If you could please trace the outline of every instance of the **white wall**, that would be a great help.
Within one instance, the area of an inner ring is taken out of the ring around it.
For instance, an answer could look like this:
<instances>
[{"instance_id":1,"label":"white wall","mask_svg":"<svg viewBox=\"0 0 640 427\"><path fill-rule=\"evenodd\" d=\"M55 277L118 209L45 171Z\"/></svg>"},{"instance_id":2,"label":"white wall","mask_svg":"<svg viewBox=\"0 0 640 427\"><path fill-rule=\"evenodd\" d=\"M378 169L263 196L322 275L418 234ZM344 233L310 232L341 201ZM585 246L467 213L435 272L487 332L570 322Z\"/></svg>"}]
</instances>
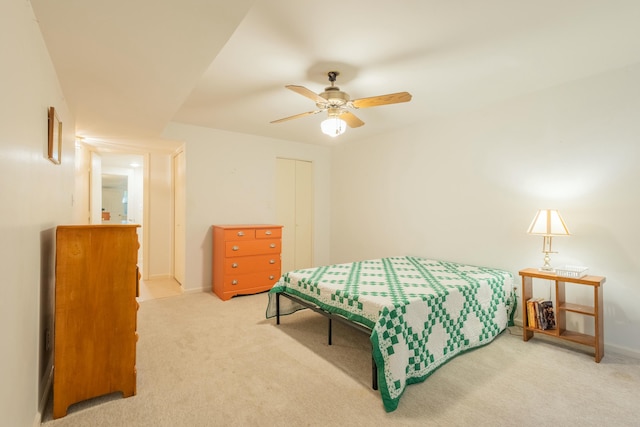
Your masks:
<instances>
[{"instance_id":1,"label":"white wall","mask_svg":"<svg viewBox=\"0 0 640 427\"><path fill-rule=\"evenodd\" d=\"M74 189L74 118L70 115L29 2L25 1L2 1L0 5L0 55L3 64L0 68L1 93L0 108L0 256L3 279L0 284L0 335L2 339L0 362L0 425L13 426L28 426L37 421L43 394L51 371L52 353L44 349L44 331L52 326L55 242L55 228L57 224L69 222L72 216L72 197ZM62 165L55 165L47 159L47 108L54 105L63 124Z\"/></svg>"},{"instance_id":2,"label":"white wall","mask_svg":"<svg viewBox=\"0 0 640 427\"><path fill-rule=\"evenodd\" d=\"M314 205L314 261L318 266L329 262L329 228L330 148L233 133L174 123L170 123L164 137L185 142L186 171L186 279L185 290L211 290L212 247L211 226L217 224L275 223L275 200L276 190L275 177L277 156L313 161L315 190Z\"/></svg>"},{"instance_id":3,"label":"white wall","mask_svg":"<svg viewBox=\"0 0 640 427\"><path fill-rule=\"evenodd\" d=\"M640 211L640 119L640 64L521 97L491 108L454 117L433 119L420 126L365 141L340 145L334 149L332 159L331 262L409 254L501 268L512 272L520 290L519 269L541 265L542 238L525 234L537 208L558 208L573 235L554 239L553 265L576 264L590 267L590 274L607 276L604 287L605 345L621 351L640 352L640 311L636 308L640 297L640 223L637 219ZM579 303L590 304L593 296L585 289L577 289L569 294ZM571 319L571 326L587 332L593 331L593 325L582 318Z\"/></svg>"}]
</instances>

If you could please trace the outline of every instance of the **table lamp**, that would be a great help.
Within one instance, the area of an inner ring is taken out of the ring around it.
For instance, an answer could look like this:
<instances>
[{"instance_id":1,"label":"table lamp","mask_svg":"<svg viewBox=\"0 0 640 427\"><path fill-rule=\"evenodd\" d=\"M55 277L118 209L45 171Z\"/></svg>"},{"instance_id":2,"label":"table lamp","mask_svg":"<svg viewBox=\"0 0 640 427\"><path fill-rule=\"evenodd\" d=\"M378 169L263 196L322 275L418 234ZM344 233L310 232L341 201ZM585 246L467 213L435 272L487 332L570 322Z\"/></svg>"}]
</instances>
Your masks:
<instances>
[{"instance_id":1,"label":"table lamp","mask_svg":"<svg viewBox=\"0 0 640 427\"><path fill-rule=\"evenodd\" d=\"M538 211L533 220L528 230L528 234L539 235L543 235L543 242L544 264L538 270L549 272L555 271L553 267L550 264L550 253L554 253L552 250L552 237L570 235L570 233L565 223L557 210L553 210L544 209Z\"/></svg>"}]
</instances>

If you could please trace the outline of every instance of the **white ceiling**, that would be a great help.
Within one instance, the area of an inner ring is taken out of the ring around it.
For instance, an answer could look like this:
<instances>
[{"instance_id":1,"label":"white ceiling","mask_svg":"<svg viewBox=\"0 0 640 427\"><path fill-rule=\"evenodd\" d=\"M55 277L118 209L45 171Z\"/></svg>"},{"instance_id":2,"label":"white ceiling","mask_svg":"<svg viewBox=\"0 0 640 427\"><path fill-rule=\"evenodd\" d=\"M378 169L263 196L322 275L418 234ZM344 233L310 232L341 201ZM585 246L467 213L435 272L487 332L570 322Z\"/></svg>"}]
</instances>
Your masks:
<instances>
[{"instance_id":1,"label":"white ceiling","mask_svg":"<svg viewBox=\"0 0 640 427\"><path fill-rule=\"evenodd\" d=\"M317 144L343 143L419 123L432 118L482 106L640 61L640 0L396 0L344 0L340 2L289 0L135 0L30 0L69 105L76 117L76 134L111 142L160 145L164 127L172 121L243 133ZM283 87L287 84L301 85L320 93L328 84L326 72L340 70L337 84L354 99L408 90L413 96L412 102L359 110L354 113L367 124L333 139L319 132L323 113L277 124L269 121L316 109L312 101Z\"/></svg>"}]
</instances>

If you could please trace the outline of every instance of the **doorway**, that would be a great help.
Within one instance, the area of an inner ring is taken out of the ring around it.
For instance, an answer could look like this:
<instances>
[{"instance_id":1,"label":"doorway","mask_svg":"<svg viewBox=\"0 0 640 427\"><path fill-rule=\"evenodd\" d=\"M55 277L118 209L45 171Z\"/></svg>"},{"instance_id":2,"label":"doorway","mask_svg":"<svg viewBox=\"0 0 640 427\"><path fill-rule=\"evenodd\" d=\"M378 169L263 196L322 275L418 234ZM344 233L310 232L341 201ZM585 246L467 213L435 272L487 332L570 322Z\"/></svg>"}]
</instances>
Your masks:
<instances>
[{"instance_id":1,"label":"doorway","mask_svg":"<svg viewBox=\"0 0 640 427\"><path fill-rule=\"evenodd\" d=\"M109 145L93 141L89 143L79 141L76 146L76 180L86 183L77 185L78 193L85 194L86 198L78 198L77 209L77 217L84 219L90 224L139 224L138 237L140 244L138 264L141 274L140 293L143 300L181 294L182 290L179 284L175 281L170 268L173 239L172 232L170 228L172 219L172 185L171 152L124 145L116 149L114 145ZM149 220L153 209L153 221ZM87 210L81 209L86 206Z\"/></svg>"},{"instance_id":2,"label":"doorway","mask_svg":"<svg viewBox=\"0 0 640 427\"><path fill-rule=\"evenodd\" d=\"M147 232L145 227L146 201L144 187L146 156L142 154L135 154L120 152L111 152L91 151L91 162L90 204L91 208L90 219L91 224L137 224L141 226L137 231L140 247L138 264L143 274L143 278L148 276L145 268Z\"/></svg>"},{"instance_id":3,"label":"doorway","mask_svg":"<svg viewBox=\"0 0 640 427\"><path fill-rule=\"evenodd\" d=\"M128 214L129 196L128 198L129 177L115 174L108 174L102 173L101 186L102 193L101 202L101 224L124 224L128 223Z\"/></svg>"}]
</instances>

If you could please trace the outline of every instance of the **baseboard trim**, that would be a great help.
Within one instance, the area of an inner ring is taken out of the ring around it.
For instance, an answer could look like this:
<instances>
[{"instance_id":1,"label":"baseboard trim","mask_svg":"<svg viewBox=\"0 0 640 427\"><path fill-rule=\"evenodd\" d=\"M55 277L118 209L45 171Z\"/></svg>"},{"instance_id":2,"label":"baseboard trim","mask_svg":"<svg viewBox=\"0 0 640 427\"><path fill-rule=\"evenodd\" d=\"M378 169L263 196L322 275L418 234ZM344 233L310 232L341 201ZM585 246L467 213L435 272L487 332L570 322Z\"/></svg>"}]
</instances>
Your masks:
<instances>
[{"instance_id":1,"label":"baseboard trim","mask_svg":"<svg viewBox=\"0 0 640 427\"><path fill-rule=\"evenodd\" d=\"M205 292L210 292L210 288L203 288L197 289L199 288L189 289L185 289L183 286L183 293L185 294L189 294Z\"/></svg>"}]
</instances>

